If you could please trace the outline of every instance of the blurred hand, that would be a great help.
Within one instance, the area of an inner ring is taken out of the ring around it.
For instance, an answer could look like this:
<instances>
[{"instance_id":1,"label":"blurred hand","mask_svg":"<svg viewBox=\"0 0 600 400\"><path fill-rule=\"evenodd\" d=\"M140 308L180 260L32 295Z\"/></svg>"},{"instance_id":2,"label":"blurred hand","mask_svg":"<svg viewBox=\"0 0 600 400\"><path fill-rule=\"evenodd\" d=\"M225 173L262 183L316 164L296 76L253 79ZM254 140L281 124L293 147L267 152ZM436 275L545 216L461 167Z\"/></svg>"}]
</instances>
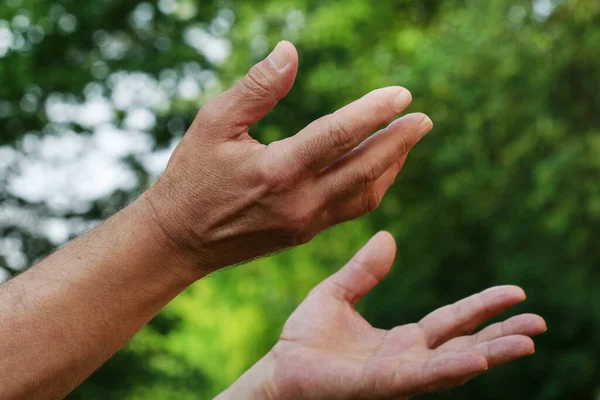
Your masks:
<instances>
[{"instance_id":1,"label":"blurred hand","mask_svg":"<svg viewBox=\"0 0 600 400\"><path fill-rule=\"evenodd\" d=\"M411 103L411 93L400 87L390 87L376 90L335 112L316 120L294 136L266 146L253 139L248 129L267 114L290 90L296 75L298 60L295 48L288 42L280 42L267 59L256 65L236 86L202 107L192 125L175 152L164 175L143 198L151 205L157 225L177 250L183 252L192 264L210 270L237 263L287 247L307 242L319 232L335 224L358 217L376 208L402 167L408 152L432 127L431 119L422 114L410 114L396 120L370 137L372 132L387 124Z\"/></svg>"},{"instance_id":2,"label":"blurred hand","mask_svg":"<svg viewBox=\"0 0 600 400\"><path fill-rule=\"evenodd\" d=\"M418 394L445 389L460 385L491 368L534 353L534 343L530 337L546 331L545 321L537 315L523 314L489 326L475 334L471 334L475 328L525 299L523 290L514 286L495 287L435 311L417 323L400 326L388 331L374 328L355 311L354 305L386 275L393 261L395 250L393 238L388 233L379 233L342 269L316 287L288 320L279 341L269 354L227 391L222 398L310 399L407 398Z\"/></svg>"}]
</instances>

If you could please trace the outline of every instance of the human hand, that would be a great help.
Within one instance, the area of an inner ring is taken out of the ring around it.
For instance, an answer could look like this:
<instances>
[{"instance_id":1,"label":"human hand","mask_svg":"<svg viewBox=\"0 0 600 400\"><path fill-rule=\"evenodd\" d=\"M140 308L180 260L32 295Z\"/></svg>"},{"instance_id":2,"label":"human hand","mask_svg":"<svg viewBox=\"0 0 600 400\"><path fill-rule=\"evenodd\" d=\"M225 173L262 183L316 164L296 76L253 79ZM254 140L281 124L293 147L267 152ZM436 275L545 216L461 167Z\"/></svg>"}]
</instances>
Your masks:
<instances>
[{"instance_id":1,"label":"human hand","mask_svg":"<svg viewBox=\"0 0 600 400\"><path fill-rule=\"evenodd\" d=\"M545 321L537 315L523 314L489 326L474 335L473 330L491 318L507 310L526 299L523 290L514 286L494 287L433 312L419 322L400 326L388 331L374 328L355 311L354 305L386 275L394 259L395 247L393 239L388 233L379 233L342 269L313 289L306 299L292 315L285 325L280 339L270 353L222 395L222 399L235 398L272 399L351 399L408 398L420 394L458 386L489 369L534 353L534 343L530 337L547 331Z\"/></svg>"},{"instance_id":2,"label":"human hand","mask_svg":"<svg viewBox=\"0 0 600 400\"><path fill-rule=\"evenodd\" d=\"M296 76L298 57L295 49L290 42L281 42L267 59L253 67L247 76L231 89L202 107L192 125L171 158L167 170L154 187L141 198L150 205L158 230L189 263L208 272L281 249L307 242L319 232L335 224L358 217L376 208L402 167L408 152L432 127L431 120L423 114L406 115L369 137L373 131L388 123L411 103L411 93L400 87L390 87L376 90L330 115L318 119L293 136L266 146L253 139L248 128L263 118L290 89Z\"/></svg>"}]
</instances>

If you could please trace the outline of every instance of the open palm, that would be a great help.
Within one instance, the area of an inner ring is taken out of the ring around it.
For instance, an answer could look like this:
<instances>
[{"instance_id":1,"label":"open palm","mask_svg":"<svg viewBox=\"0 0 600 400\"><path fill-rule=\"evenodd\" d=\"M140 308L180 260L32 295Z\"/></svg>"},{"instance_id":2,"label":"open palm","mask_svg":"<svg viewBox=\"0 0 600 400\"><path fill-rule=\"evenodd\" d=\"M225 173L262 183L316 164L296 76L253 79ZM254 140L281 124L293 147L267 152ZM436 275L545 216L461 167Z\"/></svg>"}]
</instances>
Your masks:
<instances>
[{"instance_id":1,"label":"open palm","mask_svg":"<svg viewBox=\"0 0 600 400\"><path fill-rule=\"evenodd\" d=\"M533 353L534 345L530 337L546 331L545 321L537 315L523 314L489 326L476 334L471 334L476 327L525 299L523 290L514 286L495 287L435 311L417 323L400 326L388 331L374 328L355 311L354 304L366 294L387 274L394 258L395 248L393 239L388 233L379 233L343 268L314 289L286 323L280 340L271 353L274 364L272 378L267 386L272 398L310 399L407 398L421 393L434 391L459 385L493 367Z\"/></svg>"}]
</instances>

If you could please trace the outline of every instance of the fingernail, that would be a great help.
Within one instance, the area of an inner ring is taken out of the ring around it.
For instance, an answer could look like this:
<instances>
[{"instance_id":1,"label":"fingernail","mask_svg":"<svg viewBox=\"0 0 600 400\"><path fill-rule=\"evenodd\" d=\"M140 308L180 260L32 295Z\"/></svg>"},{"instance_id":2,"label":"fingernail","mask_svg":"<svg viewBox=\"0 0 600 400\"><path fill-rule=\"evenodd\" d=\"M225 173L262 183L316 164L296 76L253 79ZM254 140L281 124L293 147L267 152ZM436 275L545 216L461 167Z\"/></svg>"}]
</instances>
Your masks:
<instances>
[{"instance_id":1,"label":"fingernail","mask_svg":"<svg viewBox=\"0 0 600 400\"><path fill-rule=\"evenodd\" d=\"M428 116L424 115L423 119L422 120L419 125L418 130L421 134L425 134L431 130L433 126L433 122L431 120Z\"/></svg>"},{"instance_id":2,"label":"fingernail","mask_svg":"<svg viewBox=\"0 0 600 400\"><path fill-rule=\"evenodd\" d=\"M412 100L412 95L407 89L401 88L399 93L398 93L396 97L395 102L396 109L400 112L404 110L410 103Z\"/></svg>"},{"instance_id":3,"label":"fingernail","mask_svg":"<svg viewBox=\"0 0 600 400\"><path fill-rule=\"evenodd\" d=\"M289 64L290 60L290 56L283 42L279 42L275 48L268 57L269 61L273 67L280 71L284 69Z\"/></svg>"}]
</instances>

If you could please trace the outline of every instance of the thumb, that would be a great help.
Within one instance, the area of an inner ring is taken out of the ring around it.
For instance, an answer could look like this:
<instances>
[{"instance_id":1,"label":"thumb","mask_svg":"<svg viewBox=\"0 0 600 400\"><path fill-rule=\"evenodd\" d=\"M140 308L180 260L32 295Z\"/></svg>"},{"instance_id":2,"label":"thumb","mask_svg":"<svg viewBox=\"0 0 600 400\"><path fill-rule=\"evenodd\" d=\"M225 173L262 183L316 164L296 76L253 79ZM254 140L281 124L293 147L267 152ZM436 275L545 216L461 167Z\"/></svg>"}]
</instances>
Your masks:
<instances>
[{"instance_id":1,"label":"thumb","mask_svg":"<svg viewBox=\"0 0 600 400\"><path fill-rule=\"evenodd\" d=\"M341 269L318 286L315 290L322 290L353 305L355 304L378 284L385 276L389 272L395 256L396 248L394 238L387 232L379 232Z\"/></svg>"},{"instance_id":2,"label":"thumb","mask_svg":"<svg viewBox=\"0 0 600 400\"><path fill-rule=\"evenodd\" d=\"M244 126L246 128L262 119L290 90L295 80L298 64L298 57L297 52L293 44L287 41L280 41L267 58L252 67L248 74L232 88L207 104L200 111L198 117L201 123L210 125L215 123L222 125Z\"/></svg>"}]
</instances>

